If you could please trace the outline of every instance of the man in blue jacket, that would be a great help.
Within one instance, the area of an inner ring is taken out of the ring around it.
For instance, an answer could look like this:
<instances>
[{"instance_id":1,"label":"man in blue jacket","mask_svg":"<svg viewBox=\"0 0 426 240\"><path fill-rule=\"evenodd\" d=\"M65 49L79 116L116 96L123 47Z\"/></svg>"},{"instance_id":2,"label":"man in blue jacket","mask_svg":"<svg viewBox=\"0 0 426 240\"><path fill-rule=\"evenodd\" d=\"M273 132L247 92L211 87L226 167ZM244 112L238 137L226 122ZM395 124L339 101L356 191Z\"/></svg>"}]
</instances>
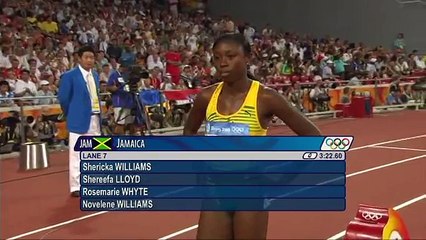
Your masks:
<instances>
[{"instance_id":1,"label":"man in blue jacket","mask_svg":"<svg viewBox=\"0 0 426 240\"><path fill-rule=\"evenodd\" d=\"M99 75L93 69L95 65L95 50L90 46L83 46L78 50L79 64L74 68L68 71L61 76L58 94L58 98L64 115L66 119L67 127L69 134L69 180L71 196L76 197L80 197L80 159L79 152L74 151L74 147L79 137L85 135L101 135L101 119L100 121L101 108L99 98Z\"/></svg>"}]
</instances>

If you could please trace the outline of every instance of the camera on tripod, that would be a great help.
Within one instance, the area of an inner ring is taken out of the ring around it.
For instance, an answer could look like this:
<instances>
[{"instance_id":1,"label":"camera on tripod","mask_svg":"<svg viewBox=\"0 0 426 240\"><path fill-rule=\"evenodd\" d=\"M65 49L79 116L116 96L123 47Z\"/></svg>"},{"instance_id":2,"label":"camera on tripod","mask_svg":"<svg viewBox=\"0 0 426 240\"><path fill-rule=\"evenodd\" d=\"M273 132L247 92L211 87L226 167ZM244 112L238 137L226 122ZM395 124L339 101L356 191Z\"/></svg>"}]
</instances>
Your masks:
<instances>
[{"instance_id":1,"label":"camera on tripod","mask_svg":"<svg viewBox=\"0 0 426 240\"><path fill-rule=\"evenodd\" d=\"M135 93L139 91L139 86L138 84L140 83L141 79L145 79L149 78L149 72L140 66L138 65L131 65L133 66L129 66L126 72L125 77L125 81L124 83L125 85L123 89L127 92Z\"/></svg>"}]
</instances>

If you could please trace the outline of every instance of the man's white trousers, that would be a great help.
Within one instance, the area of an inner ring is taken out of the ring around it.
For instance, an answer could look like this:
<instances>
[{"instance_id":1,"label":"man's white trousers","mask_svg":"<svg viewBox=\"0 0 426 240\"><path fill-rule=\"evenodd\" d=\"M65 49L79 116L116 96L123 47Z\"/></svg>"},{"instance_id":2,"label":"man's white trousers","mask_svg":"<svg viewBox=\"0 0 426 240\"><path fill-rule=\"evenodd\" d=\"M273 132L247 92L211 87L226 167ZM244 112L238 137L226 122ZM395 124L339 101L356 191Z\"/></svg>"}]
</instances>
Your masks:
<instances>
[{"instance_id":1,"label":"man's white trousers","mask_svg":"<svg viewBox=\"0 0 426 240\"><path fill-rule=\"evenodd\" d=\"M69 178L70 192L80 191L80 151L74 151L74 147L77 141L80 136L95 135L101 135L99 115L92 115L88 132L84 134L80 134L71 132L69 134Z\"/></svg>"}]
</instances>

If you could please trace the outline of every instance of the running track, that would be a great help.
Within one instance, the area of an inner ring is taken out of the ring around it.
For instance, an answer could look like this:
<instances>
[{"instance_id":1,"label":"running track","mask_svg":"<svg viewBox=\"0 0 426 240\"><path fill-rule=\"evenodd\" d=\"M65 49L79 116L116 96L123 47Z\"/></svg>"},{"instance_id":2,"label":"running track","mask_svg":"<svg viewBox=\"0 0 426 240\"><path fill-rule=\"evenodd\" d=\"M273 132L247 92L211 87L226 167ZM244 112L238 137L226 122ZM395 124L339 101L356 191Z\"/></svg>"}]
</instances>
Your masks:
<instances>
[{"instance_id":1,"label":"running track","mask_svg":"<svg viewBox=\"0 0 426 240\"><path fill-rule=\"evenodd\" d=\"M343 212L283 212L270 214L268 239L322 239L342 237L347 224L355 215L358 204L362 203L396 208L402 216L408 228L412 239L426 239L426 229L423 225L426 221L426 198L424 187L426 180L426 128L424 124L426 117L426 111L402 111L365 119L342 119L322 120L316 122L324 134L350 134L355 136L355 143L348 154L347 167L347 210ZM148 213L138 212L103 212L93 213L79 211L79 200L70 198L68 191L67 152L51 153L51 167L45 170L28 173L17 173L18 164L17 159L5 159L0 161L1 221L1 239L170 239L193 239L196 233L198 212L152 212ZM287 135L292 133L285 127L271 127L270 135Z\"/></svg>"}]
</instances>

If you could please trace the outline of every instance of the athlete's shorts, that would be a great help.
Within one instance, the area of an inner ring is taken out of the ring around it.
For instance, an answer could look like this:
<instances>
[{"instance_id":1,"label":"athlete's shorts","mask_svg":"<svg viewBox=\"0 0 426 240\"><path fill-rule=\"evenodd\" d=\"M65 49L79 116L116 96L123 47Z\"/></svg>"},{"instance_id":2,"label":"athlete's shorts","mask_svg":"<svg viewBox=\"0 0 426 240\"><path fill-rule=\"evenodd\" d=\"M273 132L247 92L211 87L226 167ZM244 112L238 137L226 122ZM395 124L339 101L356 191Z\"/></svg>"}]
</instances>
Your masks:
<instances>
[{"instance_id":1,"label":"athlete's shorts","mask_svg":"<svg viewBox=\"0 0 426 240\"><path fill-rule=\"evenodd\" d=\"M205 194L206 196L202 204L202 210L207 211L246 211L255 210L259 211L264 209L264 186L262 186L265 181L263 174L256 175L252 174L240 173L242 174L204 174L202 179L197 179L201 184L209 187ZM247 190L242 188L245 186L251 186L251 193L256 195L256 199L254 196L247 196ZM229 186L232 185L233 189L231 193L229 188L220 188L223 186ZM228 194L232 193L232 197L227 198L223 197L224 194Z\"/></svg>"},{"instance_id":2,"label":"athlete's shorts","mask_svg":"<svg viewBox=\"0 0 426 240\"><path fill-rule=\"evenodd\" d=\"M124 125L133 124L134 122L135 117L131 115L131 109L127 108L117 107L115 107L113 108L114 112L114 120L116 124L120 125Z\"/></svg>"}]
</instances>

